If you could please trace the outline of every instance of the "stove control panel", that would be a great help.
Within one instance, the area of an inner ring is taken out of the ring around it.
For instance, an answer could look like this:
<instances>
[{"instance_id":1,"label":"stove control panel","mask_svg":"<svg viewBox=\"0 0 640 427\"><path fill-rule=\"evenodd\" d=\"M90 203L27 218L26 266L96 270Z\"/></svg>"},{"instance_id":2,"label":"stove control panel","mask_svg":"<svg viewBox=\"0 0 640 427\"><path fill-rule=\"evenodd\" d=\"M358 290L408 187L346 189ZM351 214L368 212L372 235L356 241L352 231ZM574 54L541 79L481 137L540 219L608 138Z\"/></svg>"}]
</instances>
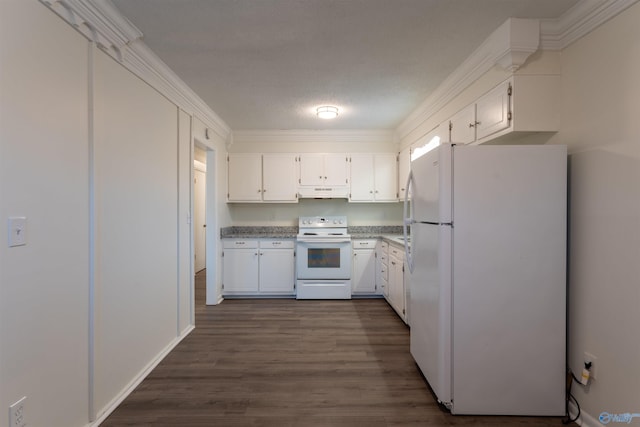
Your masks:
<instances>
[{"instance_id":1,"label":"stove control panel","mask_svg":"<svg viewBox=\"0 0 640 427\"><path fill-rule=\"evenodd\" d=\"M347 228L347 216L312 216L308 217L299 217L299 228L322 228L326 227L337 228Z\"/></svg>"}]
</instances>

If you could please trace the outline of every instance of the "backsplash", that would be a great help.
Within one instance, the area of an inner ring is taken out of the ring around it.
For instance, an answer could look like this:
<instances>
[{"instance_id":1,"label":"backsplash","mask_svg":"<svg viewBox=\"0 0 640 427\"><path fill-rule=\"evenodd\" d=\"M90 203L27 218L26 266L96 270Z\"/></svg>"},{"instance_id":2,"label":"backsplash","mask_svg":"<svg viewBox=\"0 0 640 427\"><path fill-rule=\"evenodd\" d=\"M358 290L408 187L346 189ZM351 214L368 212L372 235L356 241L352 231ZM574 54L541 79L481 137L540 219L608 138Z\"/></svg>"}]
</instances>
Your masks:
<instances>
[{"instance_id":1,"label":"backsplash","mask_svg":"<svg viewBox=\"0 0 640 427\"><path fill-rule=\"evenodd\" d=\"M356 226L402 225L402 203L350 203L343 199L326 199L322 200L306 199L292 204L276 203L272 204L266 203L257 204L241 203L228 204L229 213L232 224L240 226L297 226L299 216L319 216L347 215L349 225Z\"/></svg>"}]
</instances>

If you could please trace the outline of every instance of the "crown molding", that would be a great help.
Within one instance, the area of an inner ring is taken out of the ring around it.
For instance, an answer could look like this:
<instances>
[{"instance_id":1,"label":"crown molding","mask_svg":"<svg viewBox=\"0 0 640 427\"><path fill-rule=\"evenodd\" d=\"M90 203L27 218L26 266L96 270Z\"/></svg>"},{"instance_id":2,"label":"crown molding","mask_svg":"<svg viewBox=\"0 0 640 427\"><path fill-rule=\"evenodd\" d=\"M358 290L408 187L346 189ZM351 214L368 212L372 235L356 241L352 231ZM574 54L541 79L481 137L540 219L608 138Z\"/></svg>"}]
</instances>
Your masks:
<instances>
[{"instance_id":1,"label":"crown molding","mask_svg":"<svg viewBox=\"0 0 640 427\"><path fill-rule=\"evenodd\" d=\"M233 138L236 144L253 143L314 143L318 144L330 142L333 143L382 143L391 144L395 143L393 130L239 130L233 132Z\"/></svg>"},{"instance_id":2,"label":"crown molding","mask_svg":"<svg viewBox=\"0 0 640 427\"><path fill-rule=\"evenodd\" d=\"M495 31L419 106L396 128L397 139L403 139L430 117L442 108L471 84L496 65L512 72L522 65L528 56L540 48L550 50L561 50L640 0L582 0L557 19L547 20L509 20ZM522 43L521 37L529 31L533 34L531 27L526 31L519 26L531 26L534 21L539 23L539 39L533 52L528 51L535 45L531 41Z\"/></svg>"},{"instance_id":3,"label":"crown molding","mask_svg":"<svg viewBox=\"0 0 640 427\"><path fill-rule=\"evenodd\" d=\"M543 49L550 50L562 50L572 43L590 32L602 24L623 11L639 0L582 0L557 19L547 20L541 20L541 44Z\"/></svg>"},{"instance_id":4,"label":"crown molding","mask_svg":"<svg viewBox=\"0 0 640 427\"><path fill-rule=\"evenodd\" d=\"M100 48L128 69L153 87L187 113L197 116L205 125L217 134L223 141L230 142L232 138L229 126L190 88L163 62L150 50L142 40L143 34L117 10L110 0L39 0Z\"/></svg>"}]
</instances>

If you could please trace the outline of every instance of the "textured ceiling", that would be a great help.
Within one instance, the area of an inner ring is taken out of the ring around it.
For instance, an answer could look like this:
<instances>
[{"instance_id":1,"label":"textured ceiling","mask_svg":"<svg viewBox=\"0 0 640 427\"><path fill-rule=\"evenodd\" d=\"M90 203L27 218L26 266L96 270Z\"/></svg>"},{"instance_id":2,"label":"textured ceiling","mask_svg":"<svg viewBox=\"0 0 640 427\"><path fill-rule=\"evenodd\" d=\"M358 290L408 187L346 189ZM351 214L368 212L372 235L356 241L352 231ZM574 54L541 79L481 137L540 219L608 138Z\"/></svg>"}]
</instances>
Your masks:
<instances>
[{"instance_id":1,"label":"textured ceiling","mask_svg":"<svg viewBox=\"0 0 640 427\"><path fill-rule=\"evenodd\" d=\"M471 53L508 17L531 18L556 18L579 0L113 0L113 4L144 34L144 42L234 130L267 129L394 129L414 109ZM341 112L337 120L323 121L314 116L314 108L324 104L337 105Z\"/></svg>"}]
</instances>

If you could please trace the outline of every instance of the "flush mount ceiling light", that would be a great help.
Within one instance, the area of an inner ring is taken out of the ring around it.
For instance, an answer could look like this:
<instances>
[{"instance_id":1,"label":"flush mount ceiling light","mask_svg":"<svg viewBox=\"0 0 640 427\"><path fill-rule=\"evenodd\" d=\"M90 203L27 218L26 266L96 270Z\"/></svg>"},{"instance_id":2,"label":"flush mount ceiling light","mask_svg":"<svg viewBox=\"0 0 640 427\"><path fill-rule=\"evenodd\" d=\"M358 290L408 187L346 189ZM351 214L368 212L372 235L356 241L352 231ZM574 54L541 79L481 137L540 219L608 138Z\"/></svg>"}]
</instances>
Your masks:
<instances>
[{"instance_id":1,"label":"flush mount ceiling light","mask_svg":"<svg viewBox=\"0 0 640 427\"><path fill-rule=\"evenodd\" d=\"M338 108L333 106L321 106L316 109L317 116L322 119L333 119L337 117L338 115Z\"/></svg>"}]
</instances>

